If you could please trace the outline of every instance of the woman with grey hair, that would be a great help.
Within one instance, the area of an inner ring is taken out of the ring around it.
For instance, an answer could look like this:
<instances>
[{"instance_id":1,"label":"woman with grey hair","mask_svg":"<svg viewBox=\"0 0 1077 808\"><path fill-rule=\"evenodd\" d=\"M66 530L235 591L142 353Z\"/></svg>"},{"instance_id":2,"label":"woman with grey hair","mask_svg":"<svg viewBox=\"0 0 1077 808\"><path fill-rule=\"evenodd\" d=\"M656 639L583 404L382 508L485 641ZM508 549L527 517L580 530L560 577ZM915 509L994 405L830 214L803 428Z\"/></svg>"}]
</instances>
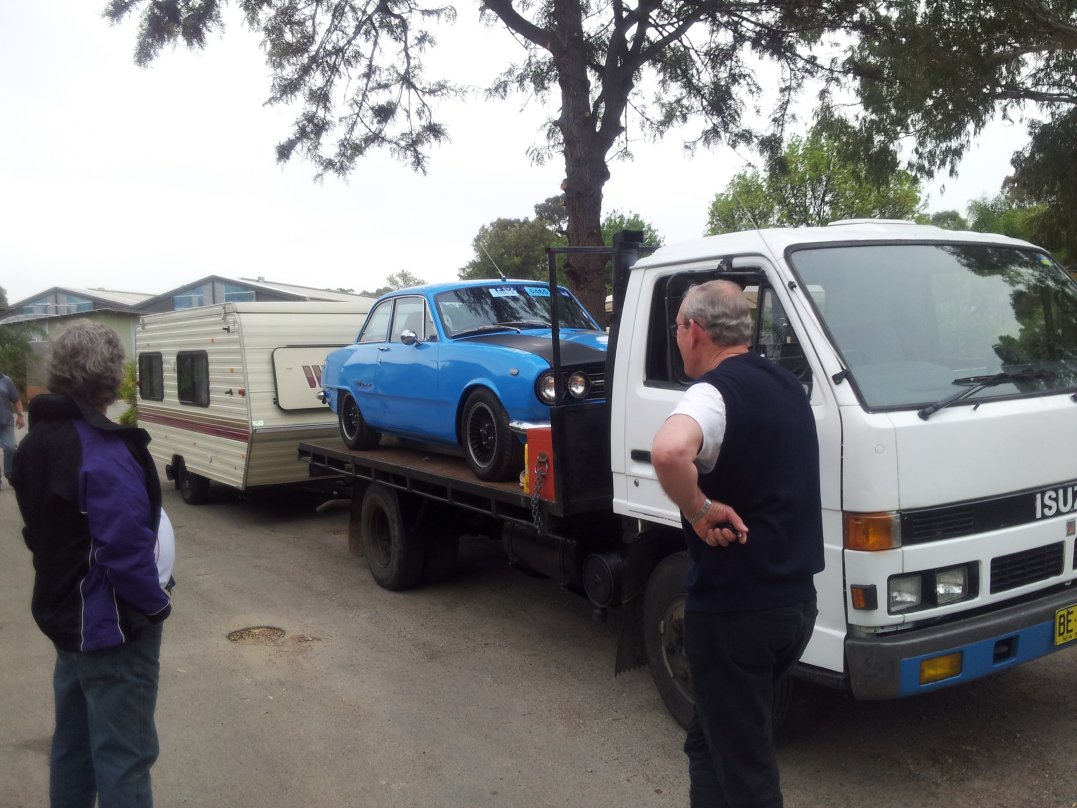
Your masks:
<instances>
[{"instance_id":1,"label":"woman with grey hair","mask_svg":"<svg viewBox=\"0 0 1077 808\"><path fill-rule=\"evenodd\" d=\"M50 393L35 397L29 405L29 431L16 452L13 475L18 502L25 526L22 534L35 562L32 615L58 651L54 670L55 726L51 752L50 797L52 806L100 806L151 806L150 769L159 754L155 720L162 624L170 612L171 578L161 585L157 563L162 488L147 446L150 438L142 429L117 424L106 417L107 407L117 399L123 377L124 349L117 332L99 323L78 320L50 341L47 377Z\"/></svg>"}]
</instances>

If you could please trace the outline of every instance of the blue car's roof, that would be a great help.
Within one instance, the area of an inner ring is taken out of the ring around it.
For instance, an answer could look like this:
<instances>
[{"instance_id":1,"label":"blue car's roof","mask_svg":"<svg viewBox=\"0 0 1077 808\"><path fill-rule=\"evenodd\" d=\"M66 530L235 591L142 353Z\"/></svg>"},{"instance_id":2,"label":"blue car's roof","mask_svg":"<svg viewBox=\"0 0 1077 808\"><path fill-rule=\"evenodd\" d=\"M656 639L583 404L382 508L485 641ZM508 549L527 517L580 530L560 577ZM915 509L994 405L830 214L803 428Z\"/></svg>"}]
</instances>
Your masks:
<instances>
[{"instance_id":1,"label":"blue car's roof","mask_svg":"<svg viewBox=\"0 0 1077 808\"><path fill-rule=\"evenodd\" d=\"M466 280L420 285L391 291L382 295L379 300L399 295L410 294L434 295L446 291L451 291L463 288L470 288L488 286L517 285L517 284L547 286L549 282L532 279L515 279L485 278L487 279ZM559 285L558 289L564 292L570 292L567 288Z\"/></svg>"}]
</instances>

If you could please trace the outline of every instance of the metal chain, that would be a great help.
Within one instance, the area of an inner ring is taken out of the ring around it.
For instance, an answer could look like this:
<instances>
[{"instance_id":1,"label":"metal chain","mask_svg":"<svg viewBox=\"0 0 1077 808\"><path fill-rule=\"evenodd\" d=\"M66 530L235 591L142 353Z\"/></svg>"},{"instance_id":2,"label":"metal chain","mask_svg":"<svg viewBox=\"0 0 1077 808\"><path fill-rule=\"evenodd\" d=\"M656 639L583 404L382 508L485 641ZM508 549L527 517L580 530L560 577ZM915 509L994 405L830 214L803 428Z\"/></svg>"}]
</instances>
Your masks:
<instances>
[{"instance_id":1,"label":"metal chain","mask_svg":"<svg viewBox=\"0 0 1077 808\"><path fill-rule=\"evenodd\" d=\"M531 508L533 523L536 528L541 530L541 513L539 505L541 490L545 483L549 467L549 459L547 453L541 451L536 458L534 473L534 479L531 494Z\"/></svg>"}]
</instances>

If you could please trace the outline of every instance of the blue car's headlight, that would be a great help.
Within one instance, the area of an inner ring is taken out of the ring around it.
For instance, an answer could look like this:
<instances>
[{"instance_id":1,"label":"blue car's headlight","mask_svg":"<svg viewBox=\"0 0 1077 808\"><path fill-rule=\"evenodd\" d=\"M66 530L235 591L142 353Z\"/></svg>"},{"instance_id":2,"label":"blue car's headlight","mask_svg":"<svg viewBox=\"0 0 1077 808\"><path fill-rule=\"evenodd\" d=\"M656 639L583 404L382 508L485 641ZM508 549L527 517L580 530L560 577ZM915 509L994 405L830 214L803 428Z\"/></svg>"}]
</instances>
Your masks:
<instances>
[{"instance_id":1,"label":"blue car's headlight","mask_svg":"<svg viewBox=\"0 0 1077 808\"><path fill-rule=\"evenodd\" d=\"M552 369L543 373L536 382L536 392L541 401L547 404L553 404L556 400L556 389L555 378Z\"/></svg>"},{"instance_id":2,"label":"blue car's headlight","mask_svg":"<svg viewBox=\"0 0 1077 808\"><path fill-rule=\"evenodd\" d=\"M570 395L577 399L581 399L585 398L590 390L591 383L589 377L581 371L576 371L569 376L567 382L567 388Z\"/></svg>"}]
</instances>

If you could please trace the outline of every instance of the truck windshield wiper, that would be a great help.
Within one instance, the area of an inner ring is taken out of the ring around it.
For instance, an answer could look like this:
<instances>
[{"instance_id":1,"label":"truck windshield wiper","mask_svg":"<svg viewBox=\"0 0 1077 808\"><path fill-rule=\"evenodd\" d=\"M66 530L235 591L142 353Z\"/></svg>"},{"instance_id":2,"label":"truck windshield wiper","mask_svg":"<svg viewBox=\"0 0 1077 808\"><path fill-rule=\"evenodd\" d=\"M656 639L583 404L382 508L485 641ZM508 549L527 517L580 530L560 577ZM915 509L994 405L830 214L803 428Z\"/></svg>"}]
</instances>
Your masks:
<instances>
[{"instance_id":1,"label":"truck windshield wiper","mask_svg":"<svg viewBox=\"0 0 1077 808\"><path fill-rule=\"evenodd\" d=\"M984 389L1006 383L1015 382L1041 380L1048 380L1054 378L1055 374L1050 371L1027 368L1016 373L1002 372L996 374L960 377L953 380L952 384L964 386L967 388L956 392L920 410L917 415L925 421L934 413L954 403L970 396Z\"/></svg>"},{"instance_id":2,"label":"truck windshield wiper","mask_svg":"<svg viewBox=\"0 0 1077 808\"><path fill-rule=\"evenodd\" d=\"M519 334L520 330L516 325L496 323L494 324L487 324L466 329L453 335L453 338L457 338L498 331L515 331Z\"/></svg>"}]
</instances>

